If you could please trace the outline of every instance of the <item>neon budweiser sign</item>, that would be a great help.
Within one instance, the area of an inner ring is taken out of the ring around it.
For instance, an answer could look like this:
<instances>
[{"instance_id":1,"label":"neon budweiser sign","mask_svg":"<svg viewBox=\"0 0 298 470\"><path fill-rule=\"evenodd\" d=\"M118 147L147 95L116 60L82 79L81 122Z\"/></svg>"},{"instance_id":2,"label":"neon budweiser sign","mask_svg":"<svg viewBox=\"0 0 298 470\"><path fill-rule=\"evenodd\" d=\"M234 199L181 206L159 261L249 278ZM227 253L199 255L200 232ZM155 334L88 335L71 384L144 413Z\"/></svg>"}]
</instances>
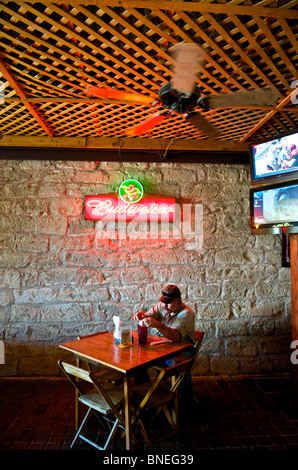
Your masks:
<instances>
[{"instance_id":1,"label":"neon budweiser sign","mask_svg":"<svg viewBox=\"0 0 298 470\"><path fill-rule=\"evenodd\" d=\"M85 220L128 221L167 221L172 222L175 218L175 198L171 198L162 196L144 195L142 186L137 180L127 180L121 184L118 195L114 193L105 195L91 196L86 196L85 203Z\"/></svg>"}]
</instances>

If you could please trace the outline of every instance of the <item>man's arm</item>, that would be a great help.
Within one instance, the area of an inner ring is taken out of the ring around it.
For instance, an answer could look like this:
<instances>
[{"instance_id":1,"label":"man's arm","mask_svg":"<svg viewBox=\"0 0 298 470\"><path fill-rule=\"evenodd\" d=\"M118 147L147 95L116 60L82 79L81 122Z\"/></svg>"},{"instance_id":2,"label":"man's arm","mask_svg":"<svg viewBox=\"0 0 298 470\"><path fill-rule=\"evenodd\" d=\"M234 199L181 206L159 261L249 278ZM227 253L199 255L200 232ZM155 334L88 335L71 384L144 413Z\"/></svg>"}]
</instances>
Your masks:
<instances>
[{"instance_id":1,"label":"man's arm","mask_svg":"<svg viewBox=\"0 0 298 470\"><path fill-rule=\"evenodd\" d=\"M158 318L159 316L159 304L157 304L149 311L145 312L141 311L136 313L132 318L134 320L142 320L146 317Z\"/></svg>"},{"instance_id":2,"label":"man's arm","mask_svg":"<svg viewBox=\"0 0 298 470\"><path fill-rule=\"evenodd\" d=\"M163 336L175 342L177 342L181 340L181 336L180 332L176 329L175 328L171 328L167 326L150 316L145 316L143 317L145 324L149 327L156 328Z\"/></svg>"}]
</instances>

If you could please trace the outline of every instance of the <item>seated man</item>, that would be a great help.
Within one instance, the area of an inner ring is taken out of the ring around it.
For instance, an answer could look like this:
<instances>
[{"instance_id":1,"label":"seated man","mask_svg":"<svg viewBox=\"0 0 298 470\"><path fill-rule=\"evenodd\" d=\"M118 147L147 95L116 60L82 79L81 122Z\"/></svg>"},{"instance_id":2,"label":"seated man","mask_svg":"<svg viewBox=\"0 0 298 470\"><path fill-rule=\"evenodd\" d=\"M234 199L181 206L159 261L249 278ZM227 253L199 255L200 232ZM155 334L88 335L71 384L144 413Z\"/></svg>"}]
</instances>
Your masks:
<instances>
[{"instance_id":1,"label":"seated man","mask_svg":"<svg viewBox=\"0 0 298 470\"><path fill-rule=\"evenodd\" d=\"M162 291L162 295L156 305L149 312L138 312L132 319L143 320L148 327L156 328L159 334L173 341L195 344L194 312L182 302L180 289L175 285L167 285ZM191 410L194 404L191 376L189 372L185 377L181 385L180 391L181 401L181 409L186 412ZM136 385L150 380L146 370L137 374L134 378ZM180 355L179 360L181 361L191 358L195 351L187 350ZM168 360L166 365L171 365Z\"/></svg>"}]
</instances>

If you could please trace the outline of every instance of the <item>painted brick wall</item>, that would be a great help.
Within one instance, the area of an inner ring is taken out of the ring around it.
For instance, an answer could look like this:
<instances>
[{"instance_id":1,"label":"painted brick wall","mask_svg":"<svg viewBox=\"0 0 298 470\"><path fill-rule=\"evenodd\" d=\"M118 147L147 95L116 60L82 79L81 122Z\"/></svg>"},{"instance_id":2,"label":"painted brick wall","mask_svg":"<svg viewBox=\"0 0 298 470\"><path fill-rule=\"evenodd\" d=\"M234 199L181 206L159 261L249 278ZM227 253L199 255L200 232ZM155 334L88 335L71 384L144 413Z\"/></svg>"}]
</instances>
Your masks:
<instances>
[{"instance_id":1,"label":"painted brick wall","mask_svg":"<svg viewBox=\"0 0 298 470\"><path fill-rule=\"evenodd\" d=\"M57 347L59 343L100 330L113 328L112 316L118 314L127 322L136 311L148 309L156 302L162 287L168 283L176 283L181 288L183 299L196 312L196 327L205 331L205 338L195 370L197 375L220 374L253 374L289 371L291 338L290 269L281 267L281 241L279 236L251 236L249 226L249 168L245 166L157 163L131 163L28 161L7 160L0 162L1 173L0 216L0 338L5 344L5 364L0 366L0 375L23 376L39 375L49 376L58 374L57 360L66 355ZM175 197L180 208L185 204L203 208L201 220L192 211L192 224L203 225L202 242L188 236L161 238L163 233L160 227L151 230L151 239L141 238L146 236L145 228L141 226L126 238L106 224L84 220L84 196L114 192L125 177L136 177L144 184L145 192Z\"/></svg>"}]
</instances>

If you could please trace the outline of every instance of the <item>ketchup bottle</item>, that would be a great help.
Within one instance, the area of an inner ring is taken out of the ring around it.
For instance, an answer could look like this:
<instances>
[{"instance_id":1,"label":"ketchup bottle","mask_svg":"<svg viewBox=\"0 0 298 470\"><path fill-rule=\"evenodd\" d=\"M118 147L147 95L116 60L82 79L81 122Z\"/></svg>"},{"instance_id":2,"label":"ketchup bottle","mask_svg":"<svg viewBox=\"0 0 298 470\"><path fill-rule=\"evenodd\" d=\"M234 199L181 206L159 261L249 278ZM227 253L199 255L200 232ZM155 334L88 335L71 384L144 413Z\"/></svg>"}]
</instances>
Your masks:
<instances>
[{"instance_id":1,"label":"ketchup bottle","mask_svg":"<svg viewBox=\"0 0 298 470\"><path fill-rule=\"evenodd\" d=\"M146 344L147 342L147 338L148 328L145 324L143 320L140 320L138 326L138 334L139 344Z\"/></svg>"}]
</instances>

